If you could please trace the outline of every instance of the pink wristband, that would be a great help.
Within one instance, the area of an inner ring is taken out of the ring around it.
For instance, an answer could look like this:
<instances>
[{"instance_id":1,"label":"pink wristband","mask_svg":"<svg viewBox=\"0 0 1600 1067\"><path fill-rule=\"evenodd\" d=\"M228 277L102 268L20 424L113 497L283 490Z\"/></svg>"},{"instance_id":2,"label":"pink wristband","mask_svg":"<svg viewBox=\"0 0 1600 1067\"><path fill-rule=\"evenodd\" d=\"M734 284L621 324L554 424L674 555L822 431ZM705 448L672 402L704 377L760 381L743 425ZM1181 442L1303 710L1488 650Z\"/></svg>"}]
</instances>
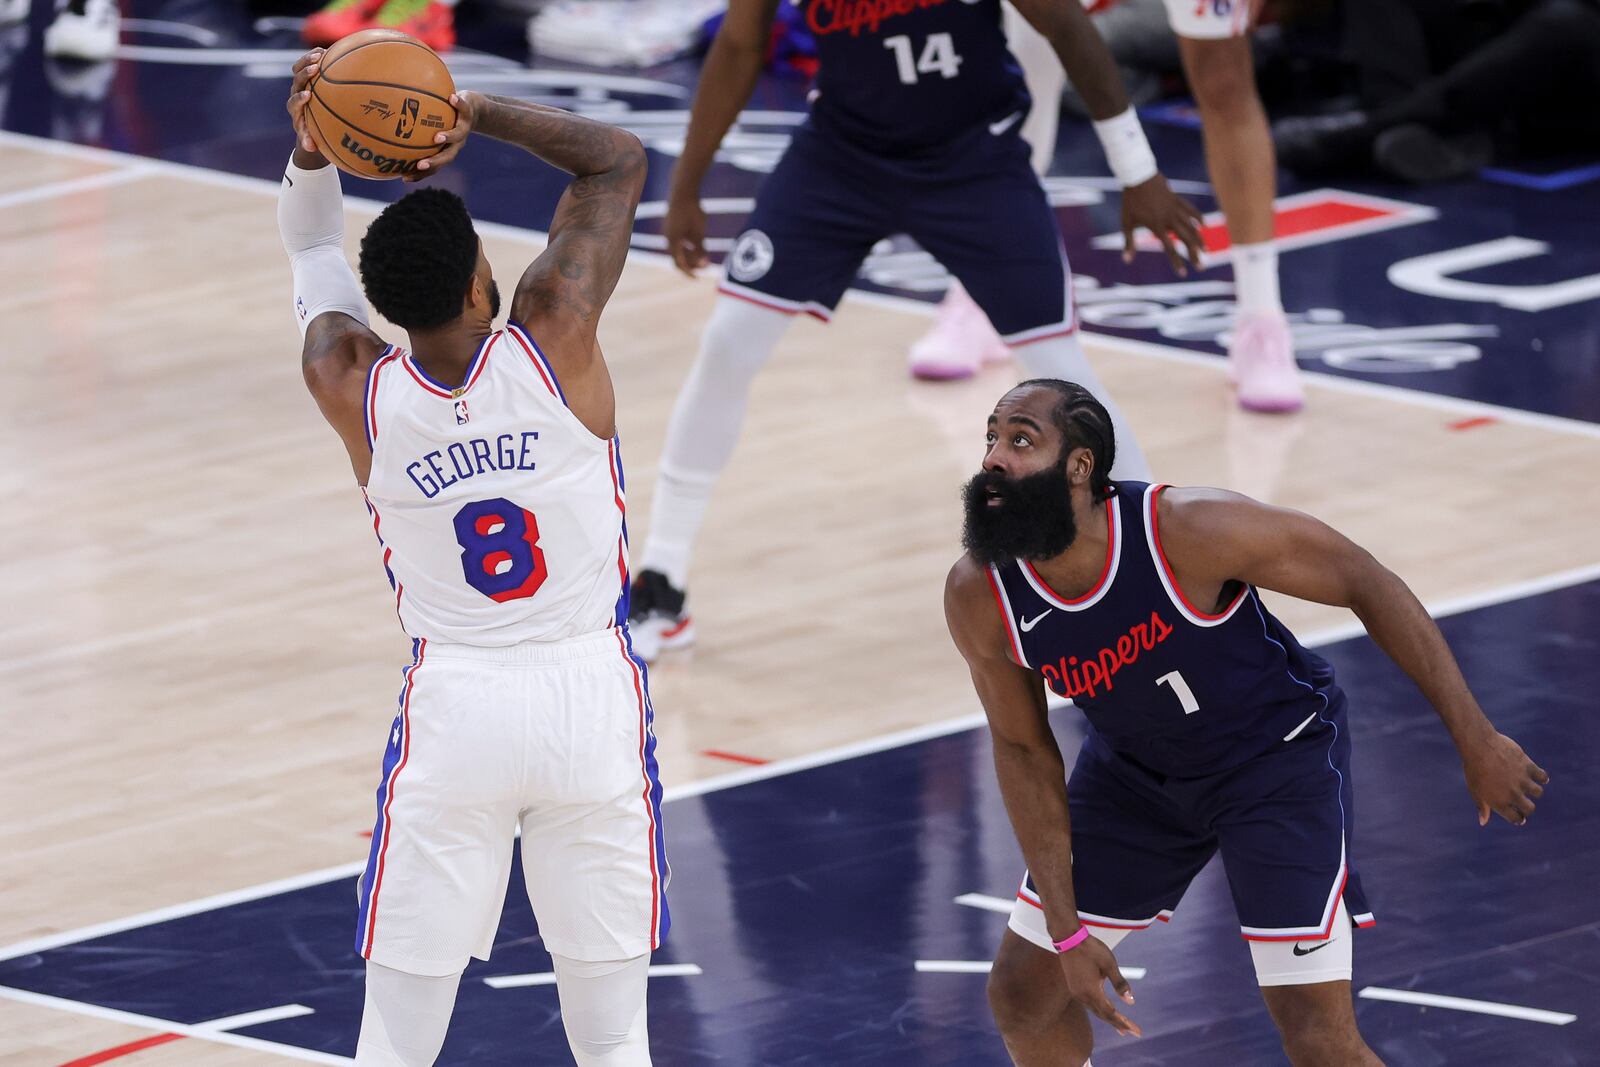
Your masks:
<instances>
[{"instance_id":1,"label":"pink wristband","mask_svg":"<svg viewBox=\"0 0 1600 1067\"><path fill-rule=\"evenodd\" d=\"M1054 949L1059 953L1064 953L1076 947L1085 941L1090 935L1088 928L1081 925L1078 931L1066 938L1053 942Z\"/></svg>"}]
</instances>

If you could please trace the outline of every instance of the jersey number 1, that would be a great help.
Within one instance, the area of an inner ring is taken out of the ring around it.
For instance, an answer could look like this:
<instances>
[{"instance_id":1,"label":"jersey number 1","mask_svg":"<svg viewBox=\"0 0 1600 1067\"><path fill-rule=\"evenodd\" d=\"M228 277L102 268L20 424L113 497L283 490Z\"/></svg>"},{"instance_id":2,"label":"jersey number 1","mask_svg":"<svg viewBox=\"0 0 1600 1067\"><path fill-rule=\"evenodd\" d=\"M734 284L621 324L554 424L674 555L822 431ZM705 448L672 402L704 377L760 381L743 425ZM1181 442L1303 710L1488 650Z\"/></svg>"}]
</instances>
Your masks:
<instances>
[{"instance_id":1,"label":"jersey number 1","mask_svg":"<svg viewBox=\"0 0 1600 1067\"><path fill-rule=\"evenodd\" d=\"M534 514L503 498L492 498L466 504L454 516L454 527L458 542L462 546L461 560L466 583L497 603L532 597L549 576L543 551L538 547L539 533Z\"/></svg>"},{"instance_id":2,"label":"jersey number 1","mask_svg":"<svg viewBox=\"0 0 1600 1067\"><path fill-rule=\"evenodd\" d=\"M1199 710L1199 704L1187 682L1178 671L1172 671L1156 679L1157 685L1165 684L1170 686L1173 692L1178 696L1185 715L1192 714Z\"/></svg>"},{"instance_id":3,"label":"jersey number 1","mask_svg":"<svg viewBox=\"0 0 1600 1067\"><path fill-rule=\"evenodd\" d=\"M883 46L893 51L900 81L907 85L917 84L920 74L938 73L947 80L957 76L962 59L955 51L951 34L946 32L930 33L920 55L913 64L911 38L904 34L883 39Z\"/></svg>"}]
</instances>

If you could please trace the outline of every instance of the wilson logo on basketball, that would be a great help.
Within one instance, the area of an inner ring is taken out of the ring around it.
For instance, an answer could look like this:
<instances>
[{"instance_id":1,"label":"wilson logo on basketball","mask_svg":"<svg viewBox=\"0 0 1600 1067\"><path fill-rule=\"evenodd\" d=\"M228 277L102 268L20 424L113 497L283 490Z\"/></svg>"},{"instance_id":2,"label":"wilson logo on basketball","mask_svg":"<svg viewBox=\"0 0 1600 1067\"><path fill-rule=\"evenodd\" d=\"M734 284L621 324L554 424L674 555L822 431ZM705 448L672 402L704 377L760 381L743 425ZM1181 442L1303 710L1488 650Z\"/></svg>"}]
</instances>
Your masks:
<instances>
[{"instance_id":1,"label":"wilson logo on basketball","mask_svg":"<svg viewBox=\"0 0 1600 1067\"><path fill-rule=\"evenodd\" d=\"M1173 634L1173 628L1161 619L1158 612L1152 612L1149 622L1135 624L1127 634L1118 637L1116 644L1081 662L1076 656L1062 657L1059 664L1042 664L1039 669L1054 693L1071 698L1082 695L1092 697L1102 685L1107 693L1114 688L1114 674L1136 661L1142 653L1150 651Z\"/></svg>"},{"instance_id":2,"label":"wilson logo on basketball","mask_svg":"<svg viewBox=\"0 0 1600 1067\"><path fill-rule=\"evenodd\" d=\"M399 119L397 123L395 132L397 137L411 138L415 131L421 102L415 98L405 98L402 105Z\"/></svg>"},{"instance_id":3,"label":"wilson logo on basketball","mask_svg":"<svg viewBox=\"0 0 1600 1067\"><path fill-rule=\"evenodd\" d=\"M410 173L415 170L417 161L413 159L404 159L385 156L377 153L363 145L348 133L342 133L341 138L341 146L350 156L370 165L378 172L385 175Z\"/></svg>"}]
</instances>

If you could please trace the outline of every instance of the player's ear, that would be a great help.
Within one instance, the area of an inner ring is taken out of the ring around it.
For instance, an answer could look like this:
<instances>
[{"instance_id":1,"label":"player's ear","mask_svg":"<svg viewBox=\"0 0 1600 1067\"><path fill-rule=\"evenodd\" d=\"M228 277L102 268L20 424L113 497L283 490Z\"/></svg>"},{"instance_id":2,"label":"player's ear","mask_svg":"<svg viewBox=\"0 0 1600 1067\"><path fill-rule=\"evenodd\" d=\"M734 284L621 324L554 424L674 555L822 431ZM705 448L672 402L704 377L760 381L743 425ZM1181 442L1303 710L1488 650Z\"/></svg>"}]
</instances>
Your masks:
<instances>
[{"instance_id":1,"label":"player's ear","mask_svg":"<svg viewBox=\"0 0 1600 1067\"><path fill-rule=\"evenodd\" d=\"M1094 458L1092 450L1086 447L1077 447L1070 451L1067 464L1069 485L1080 485L1088 483L1093 472L1094 466Z\"/></svg>"}]
</instances>

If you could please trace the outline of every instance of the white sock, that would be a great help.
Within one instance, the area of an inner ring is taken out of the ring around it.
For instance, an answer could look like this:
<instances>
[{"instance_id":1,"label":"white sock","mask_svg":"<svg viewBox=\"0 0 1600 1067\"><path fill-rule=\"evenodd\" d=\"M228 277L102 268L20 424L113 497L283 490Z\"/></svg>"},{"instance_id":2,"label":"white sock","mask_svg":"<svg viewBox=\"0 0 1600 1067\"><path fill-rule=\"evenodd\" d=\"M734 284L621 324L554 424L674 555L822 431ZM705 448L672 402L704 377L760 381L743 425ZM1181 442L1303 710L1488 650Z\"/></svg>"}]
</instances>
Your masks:
<instances>
[{"instance_id":1,"label":"white sock","mask_svg":"<svg viewBox=\"0 0 1600 1067\"><path fill-rule=\"evenodd\" d=\"M1024 344L1014 349L1015 357L1022 363L1028 377L1055 378L1074 382L1088 389L1106 408L1112 420L1115 437L1116 458L1110 473L1112 478L1145 481L1153 480L1148 461L1138 443L1126 418L1090 366L1084 353L1077 333Z\"/></svg>"},{"instance_id":2,"label":"white sock","mask_svg":"<svg viewBox=\"0 0 1600 1067\"><path fill-rule=\"evenodd\" d=\"M365 1001L355 1060L357 1067L432 1067L445 1039L461 976L460 972L446 977L422 977L369 962L366 966Z\"/></svg>"},{"instance_id":3,"label":"white sock","mask_svg":"<svg viewBox=\"0 0 1600 1067\"><path fill-rule=\"evenodd\" d=\"M1281 314L1283 310L1279 285L1277 248L1273 240L1253 244L1233 245L1232 250L1237 305L1241 314Z\"/></svg>"},{"instance_id":4,"label":"white sock","mask_svg":"<svg viewBox=\"0 0 1600 1067\"><path fill-rule=\"evenodd\" d=\"M650 1067L646 1009L649 954L620 961L584 962L553 954L563 1023L577 1067Z\"/></svg>"},{"instance_id":5,"label":"white sock","mask_svg":"<svg viewBox=\"0 0 1600 1067\"><path fill-rule=\"evenodd\" d=\"M650 532L639 567L663 572L676 588L685 589L691 556L715 482L732 456L742 425L752 382L790 325L791 315L724 295L717 300L703 334L699 355L678 397L669 426L651 511Z\"/></svg>"}]
</instances>

